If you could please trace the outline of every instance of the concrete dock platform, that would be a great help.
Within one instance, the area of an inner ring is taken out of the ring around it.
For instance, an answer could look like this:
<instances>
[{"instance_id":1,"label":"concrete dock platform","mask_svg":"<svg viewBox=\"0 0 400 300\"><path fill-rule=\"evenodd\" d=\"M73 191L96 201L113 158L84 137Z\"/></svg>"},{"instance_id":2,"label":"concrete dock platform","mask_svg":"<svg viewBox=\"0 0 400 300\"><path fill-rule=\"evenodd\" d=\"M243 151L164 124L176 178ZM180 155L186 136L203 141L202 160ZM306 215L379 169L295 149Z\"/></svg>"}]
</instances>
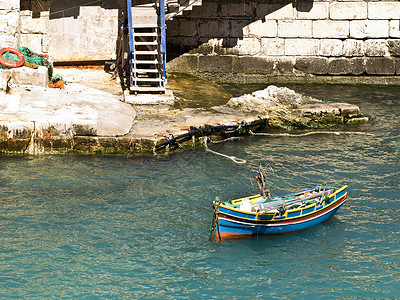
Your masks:
<instances>
[{"instance_id":1,"label":"concrete dock platform","mask_svg":"<svg viewBox=\"0 0 400 300\"><path fill-rule=\"evenodd\" d=\"M342 110L343 104L336 108L326 103L322 103L294 110L283 119L280 112L264 110L257 103L253 110L244 110L237 106L218 105L207 109L200 107L174 107L173 91L179 95L180 87L175 86L162 100L154 95L124 95L119 84L100 68L58 68L53 71L65 80L65 89L49 88L40 83L36 85L17 84L9 73L2 71L3 90L0 90L0 154L75 153L96 154L135 154L154 153L158 150L170 149L178 146L189 147L201 144L201 136L212 135L217 138L246 134L251 130L283 129L292 126L306 128L305 122L326 122L341 124L348 124L366 121L357 107L349 106ZM325 120L320 119L321 113L327 114ZM6 94L5 81L10 87ZM319 119L315 120L309 115L317 115ZM243 102L248 104L252 96ZM230 98L223 93L222 99Z\"/></svg>"}]
</instances>

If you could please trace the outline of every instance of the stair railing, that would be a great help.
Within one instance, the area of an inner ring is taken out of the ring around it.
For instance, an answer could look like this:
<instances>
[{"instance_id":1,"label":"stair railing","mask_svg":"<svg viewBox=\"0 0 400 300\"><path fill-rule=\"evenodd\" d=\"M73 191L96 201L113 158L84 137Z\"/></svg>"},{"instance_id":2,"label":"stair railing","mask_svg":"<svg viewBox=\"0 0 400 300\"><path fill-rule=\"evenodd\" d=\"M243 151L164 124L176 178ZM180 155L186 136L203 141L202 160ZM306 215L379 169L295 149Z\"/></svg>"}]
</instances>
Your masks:
<instances>
[{"instance_id":1,"label":"stair railing","mask_svg":"<svg viewBox=\"0 0 400 300\"><path fill-rule=\"evenodd\" d=\"M164 84L166 84L166 39L165 20L165 0L160 0L159 11L160 9L159 17L160 15L160 22L161 48L162 62L163 72L162 79L164 80Z\"/></svg>"},{"instance_id":2,"label":"stair railing","mask_svg":"<svg viewBox=\"0 0 400 300\"><path fill-rule=\"evenodd\" d=\"M127 10L128 18L129 46L129 55L128 59L130 63L130 85L132 88L133 84L133 71L134 67L133 63L134 43L133 31L132 12L132 0L127 0Z\"/></svg>"}]
</instances>

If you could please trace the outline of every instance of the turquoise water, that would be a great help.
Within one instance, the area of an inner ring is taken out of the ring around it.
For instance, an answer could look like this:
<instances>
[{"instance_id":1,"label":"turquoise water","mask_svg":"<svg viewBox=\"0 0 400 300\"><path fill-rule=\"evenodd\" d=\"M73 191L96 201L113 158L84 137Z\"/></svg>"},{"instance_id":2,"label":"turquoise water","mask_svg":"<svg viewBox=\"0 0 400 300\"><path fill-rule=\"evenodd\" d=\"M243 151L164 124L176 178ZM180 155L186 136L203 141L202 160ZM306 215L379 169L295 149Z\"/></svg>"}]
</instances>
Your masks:
<instances>
[{"instance_id":1,"label":"turquoise water","mask_svg":"<svg viewBox=\"0 0 400 300\"><path fill-rule=\"evenodd\" d=\"M240 140L210 146L213 150L245 159L252 164L269 163L276 173L269 178L273 183L270 187L275 195L318 184L349 185L349 200L329 221L309 230L289 235L227 241L219 244L208 241L212 217L211 203L215 196L227 199L253 194L257 190L249 182L249 168L200 149L164 157L148 158L63 156L21 157L0 157L0 299L344 299L400 299L400 128L400 87L336 86L305 86L291 86L297 91L327 100L344 101L356 104L372 119L368 124L343 128L347 130L365 132L369 135L313 135L302 137L245 137ZM261 86L226 86L233 94L252 91Z\"/></svg>"}]
</instances>

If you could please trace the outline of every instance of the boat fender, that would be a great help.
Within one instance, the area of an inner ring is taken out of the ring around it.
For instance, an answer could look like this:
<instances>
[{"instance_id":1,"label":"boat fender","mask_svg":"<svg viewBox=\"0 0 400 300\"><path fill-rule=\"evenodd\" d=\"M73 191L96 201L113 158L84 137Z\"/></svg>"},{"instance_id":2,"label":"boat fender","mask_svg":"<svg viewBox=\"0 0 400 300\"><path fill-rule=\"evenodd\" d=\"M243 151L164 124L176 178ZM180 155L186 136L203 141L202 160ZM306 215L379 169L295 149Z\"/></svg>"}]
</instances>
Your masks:
<instances>
[{"instance_id":1,"label":"boat fender","mask_svg":"<svg viewBox=\"0 0 400 300\"><path fill-rule=\"evenodd\" d=\"M14 68L20 67L24 65L25 61L25 57L24 56L19 50L12 48L2 48L4 49L0 49L0 64L7 67ZM10 62L3 59L3 54L7 52L10 52L15 54L17 55L19 60L16 62Z\"/></svg>"}]
</instances>

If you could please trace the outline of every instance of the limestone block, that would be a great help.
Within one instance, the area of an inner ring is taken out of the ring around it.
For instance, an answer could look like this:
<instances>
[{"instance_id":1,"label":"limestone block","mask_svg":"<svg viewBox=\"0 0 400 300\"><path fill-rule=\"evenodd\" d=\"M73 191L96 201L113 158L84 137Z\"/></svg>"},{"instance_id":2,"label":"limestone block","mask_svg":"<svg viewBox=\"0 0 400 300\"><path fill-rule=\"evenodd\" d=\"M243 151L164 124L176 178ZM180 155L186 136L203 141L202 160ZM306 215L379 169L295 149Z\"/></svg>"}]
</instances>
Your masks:
<instances>
[{"instance_id":1,"label":"limestone block","mask_svg":"<svg viewBox=\"0 0 400 300\"><path fill-rule=\"evenodd\" d=\"M218 29L214 28L211 29L211 32L215 32L218 31L217 35L214 34L214 36L219 37L225 37L227 36L235 38L243 38L245 35L245 28L249 23L250 21L246 19L247 20L238 20L234 19L236 20L231 20L228 22L221 20L219 21L223 24L219 24L219 28Z\"/></svg>"},{"instance_id":2,"label":"limestone block","mask_svg":"<svg viewBox=\"0 0 400 300\"><path fill-rule=\"evenodd\" d=\"M221 15L225 17L229 17L252 16L253 12L252 2L228 2L226 3L222 3L221 11Z\"/></svg>"},{"instance_id":3,"label":"limestone block","mask_svg":"<svg viewBox=\"0 0 400 300\"><path fill-rule=\"evenodd\" d=\"M367 17L367 3L365 2L335 2L331 4L329 8L330 12L330 19L335 20L345 20L366 19Z\"/></svg>"},{"instance_id":4,"label":"limestone block","mask_svg":"<svg viewBox=\"0 0 400 300\"><path fill-rule=\"evenodd\" d=\"M296 55L307 56L314 56L318 55L319 47L320 43L319 40L313 39L285 39L285 55L291 55L298 56Z\"/></svg>"},{"instance_id":5,"label":"limestone block","mask_svg":"<svg viewBox=\"0 0 400 300\"><path fill-rule=\"evenodd\" d=\"M387 43L389 52L391 56L399 57L400 55L400 40L396 39L397 40L388 40Z\"/></svg>"},{"instance_id":6,"label":"limestone block","mask_svg":"<svg viewBox=\"0 0 400 300\"><path fill-rule=\"evenodd\" d=\"M322 39L320 43L320 49L319 54L322 56L341 56L343 53L343 43L341 40L337 39Z\"/></svg>"},{"instance_id":7,"label":"limestone block","mask_svg":"<svg viewBox=\"0 0 400 300\"><path fill-rule=\"evenodd\" d=\"M284 57L278 57L274 59L275 61L275 69L281 73L282 74L292 74L294 70L294 61L295 61L294 57L290 57L286 56Z\"/></svg>"},{"instance_id":8,"label":"limestone block","mask_svg":"<svg viewBox=\"0 0 400 300\"><path fill-rule=\"evenodd\" d=\"M400 75L400 59L396 59L396 75Z\"/></svg>"},{"instance_id":9,"label":"limestone block","mask_svg":"<svg viewBox=\"0 0 400 300\"><path fill-rule=\"evenodd\" d=\"M400 38L400 20L390 20L389 23L389 37L394 38Z\"/></svg>"},{"instance_id":10,"label":"limestone block","mask_svg":"<svg viewBox=\"0 0 400 300\"><path fill-rule=\"evenodd\" d=\"M354 70L355 68L360 70L360 65L354 64L354 63L351 59L345 58L336 58L331 60L330 60L328 68L328 74L333 75L350 75L348 74L355 75L353 74L358 73L361 71ZM358 60L361 62L361 67L362 65L362 60ZM362 71L364 69L362 68L361 68Z\"/></svg>"},{"instance_id":11,"label":"limestone block","mask_svg":"<svg viewBox=\"0 0 400 300\"><path fill-rule=\"evenodd\" d=\"M310 20L327 19L328 17L328 9L329 3L327 2L316 2L312 3L312 7L311 10L303 9L302 8L305 2L301 1L298 4L296 12L297 14L297 19L305 19Z\"/></svg>"},{"instance_id":12,"label":"limestone block","mask_svg":"<svg viewBox=\"0 0 400 300\"><path fill-rule=\"evenodd\" d=\"M8 27L8 19L6 15L0 15L0 33L3 32L5 33L7 31Z\"/></svg>"},{"instance_id":13,"label":"limestone block","mask_svg":"<svg viewBox=\"0 0 400 300\"><path fill-rule=\"evenodd\" d=\"M46 18L33 18L29 16L21 16L20 19L21 23L20 24L21 33L41 33L43 34L48 32L48 19Z\"/></svg>"},{"instance_id":14,"label":"limestone block","mask_svg":"<svg viewBox=\"0 0 400 300\"><path fill-rule=\"evenodd\" d=\"M394 75L396 70L396 63L395 59L382 57L383 58L370 58L366 60L365 69L366 69L366 73L370 75Z\"/></svg>"},{"instance_id":15,"label":"limestone block","mask_svg":"<svg viewBox=\"0 0 400 300\"><path fill-rule=\"evenodd\" d=\"M364 42L365 48L365 52L366 56L389 56L389 53L388 48L386 44L386 40L382 39L369 39Z\"/></svg>"},{"instance_id":16,"label":"limestone block","mask_svg":"<svg viewBox=\"0 0 400 300\"><path fill-rule=\"evenodd\" d=\"M368 2L368 19L377 19L381 20L394 19L398 19L400 18L399 13L400 15L400 2L396 1L379 1L375 2Z\"/></svg>"},{"instance_id":17,"label":"limestone block","mask_svg":"<svg viewBox=\"0 0 400 300\"><path fill-rule=\"evenodd\" d=\"M41 34L21 34L20 39L20 45L30 48L32 51L41 53L42 51L42 39L43 35Z\"/></svg>"},{"instance_id":18,"label":"limestone block","mask_svg":"<svg viewBox=\"0 0 400 300\"><path fill-rule=\"evenodd\" d=\"M261 43L259 39L255 38L245 38L241 39L237 39L237 44L233 47L226 50L227 55L228 54L239 55L249 55L251 56L259 54L261 50Z\"/></svg>"},{"instance_id":19,"label":"limestone block","mask_svg":"<svg viewBox=\"0 0 400 300\"><path fill-rule=\"evenodd\" d=\"M318 21L313 21L313 35L311 35L315 38L347 38L349 35L349 30L350 26L348 21L341 21L321 20L316 20Z\"/></svg>"},{"instance_id":20,"label":"limestone block","mask_svg":"<svg viewBox=\"0 0 400 300\"><path fill-rule=\"evenodd\" d=\"M299 70L305 73L311 74L322 75L327 73L328 71L329 60L327 58L315 57L312 57L308 58L297 58L294 67Z\"/></svg>"},{"instance_id":21,"label":"limestone block","mask_svg":"<svg viewBox=\"0 0 400 300\"><path fill-rule=\"evenodd\" d=\"M20 6L20 0L0 0L0 9L9 10L19 10Z\"/></svg>"},{"instance_id":22,"label":"limestone block","mask_svg":"<svg viewBox=\"0 0 400 300\"><path fill-rule=\"evenodd\" d=\"M350 37L355 38L387 38L389 35L389 22L386 20L355 20L350 22Z\"/></svg>"},{"instance_id":23,"label":"limestone block","mask_svg":"<svg viewBox=\"0 0 400 300\"><path fill-rule=\"evenodd\" d=\"M45 67L41 66L37 69L31 69L33 68L24 67L16 68L12 69L12 78L15 83L21 85L32 85L36 86L47 87L49 82L48 75L48 69Z\"/></svg>"},{"instance_id":24,"label":"limestone block","mask_svg":"<svg viewBox=\"0 0 400 300\"><path fill-rule=\"evenodd\" d=\"M181 19L179 23L179 29L178 34L182 36L195 36L197 33L197 26L195 21L189 20Z\"/></svg>"},{"instance_id":25,"label":"limestone block","mask_svg":"<svg viewBox=\"0 0 400 300\"><path fill-rule=\"evenodd\" d=\"M311 37L312 35L312 21L310 20L279 20L278 23L278 37L289 38L304 37L302 38Z\"/></svg>"},{"instance_id":26,"label":"limestone block","mask_svg":"<svg viewBox=\"0 0 400 300\"><path fill-rule=\"evenodd\" d=\"M285 5L280 3L261 3L256 6L256 12L257 18L262 19L276 20L289 19L293 19L295 10L292 4L290 3Z\"/></svg>"},{"instance_id":27,"label":"limestone block","mask_svg":"<svg viewBox=\"0 0 400 300\"><path fill-rule=\"evenodd\" d=\"M8 26L11 28L18 28L19 24L19 12L16 10L14 10L7 13L8 22Z\"/></svg>"},{"instance_id":28,"label":"limestone block","mask_svg":"<svg viewBox=\"0 0 400 300\"><path fill-rule=\"evenodd\" d=\"M230 31L230 26L228 22L226 22L215 20L211 20L204 23L200 23L198 28L198 32L199 36L204 37L211 37L215 38L220 37L225 37L229 35ZM239 35L243 37L243 34Z\"/></svg>"},{"instance_id":29,"label":"limestone block","mask_svg":"<svg viewBox=\"0 0 400 300\"><path fill-rule=\"evenodd\" d=\"M198 59L198 61L197 70L201 72L218 73L231 73L232 71L233 58L232 56L228 56L206 55L200 55Z\"/></svg>"},{"instance_id":30,"label":"limestone block","mask_svg":"<svg viewBox=\"0 0 400 300\"><path fill-rule=\"evenodd\" d=\"M257 57L233 57L233 64L232 71L235 73L258 74L271 74L274 70L274 60L272 59Z\"/></svg>"},{"instance_id":31,"label":"limestone block","mask_svg":"<svg viewBox=\"0 0 400 300\"><path fill-rule=\"evenodd\" d=\"M277 22L274 20L269 20L261 21L263 20L258 20L252 23L251 23L243 28L243 32L244 36L253 37L276 37L278 32Z\"/></svg>"},{"instance_id":32,"label":"limestone block","mask_svg":"<svg viewBox=\"0 0 400 300\"><path fill-rule=\"evenodd\" d=\"M1 47L9 47L16 48L17 46L17 39L14 35L6 34L0 34L0 43Z\"/></svg>"},{"instance_id":33,"label":"limestone block","mask_svg":"<svg viewBox=\"0 0 400 300\"><path fill-rule=\"evenodd\" d=\"M365 74L365 67L364 58L352 58L350 59L349 59L351 71L350 75L362 75L364 72Z\"/></svg>"},{"instance_id":34,"label":"limestone block","mask_svg":"<svg viewBox=\"0 0 400 300\"><path fill-rule=\"evenodd\" d=\"M364 41L360 40L350 39L345 39L347 40L343 41L343 55L349 57L351 57L364 56L365 52Z\"/></svg>"},{"instance_id":35,"label":"limestone block","mask_svg":"<svg viewBox=\"0 0 400 300\"><path fill-rule=\"evenodd\" d=\"M261 53L262 55L273 56L280 56L285 54L285 40L280 38L262 38L261 41Z\"/></svg>"}]
</instances>

